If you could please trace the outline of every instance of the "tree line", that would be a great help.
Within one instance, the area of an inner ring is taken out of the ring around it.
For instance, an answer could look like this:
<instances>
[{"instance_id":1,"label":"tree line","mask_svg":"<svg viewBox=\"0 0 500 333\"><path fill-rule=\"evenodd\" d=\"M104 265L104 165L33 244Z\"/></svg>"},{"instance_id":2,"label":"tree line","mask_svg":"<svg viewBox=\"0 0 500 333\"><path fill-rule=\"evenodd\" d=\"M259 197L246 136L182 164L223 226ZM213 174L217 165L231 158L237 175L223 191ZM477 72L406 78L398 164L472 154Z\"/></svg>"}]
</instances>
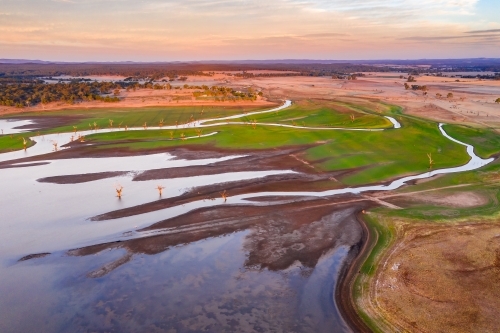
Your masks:
<instances>
[{"instance_id":1,"label":"tree line","mask_svg":"<svg viewBox=\"0 0 500 333\"><path fill-rule=\"evenodd\" d=\"M215 101L240 100L256 100L258 95L262 97L262 92L255 92L251 87L248 92L241 91L237 91L231 88L222 86L213 86L209 88L208 86L204 85L200 87L196 86L188 86L186 85L183 87L188 88L204 89L202 90L193 92L193 96L197 98L200 97L214 97Z\"/></svg>"},{"instance_id":2,"label":"tree line","mask_svg":"<svg viewBox=\"0 0 500 333\"><path fill-rule=\"evenodd\" d=\"M40 103L45 104L47 103L61 101L72 104L76 102L99 100L106 102L116 102L120 99L116 96L116 89L123 89L122 84L110 82L72 82L68 83L45 84L43 83L18 83L10 84L0 83L0 105L20 107L32 106ZM115 94L111 95L114 90Z\"/></svg>"}]
</instances>

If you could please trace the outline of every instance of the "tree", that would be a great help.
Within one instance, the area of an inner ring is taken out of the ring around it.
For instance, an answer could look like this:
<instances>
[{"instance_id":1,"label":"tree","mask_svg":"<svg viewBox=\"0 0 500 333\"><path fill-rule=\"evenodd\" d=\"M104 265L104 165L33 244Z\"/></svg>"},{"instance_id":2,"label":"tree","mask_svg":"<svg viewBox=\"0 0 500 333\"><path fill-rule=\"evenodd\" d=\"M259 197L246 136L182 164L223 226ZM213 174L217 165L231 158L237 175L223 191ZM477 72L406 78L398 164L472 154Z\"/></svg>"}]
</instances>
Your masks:
<instances>
[{"instance_id":1,"label":"tree","mask_svg":"<svg viewBox=\"0 0 500 333\"><path fill-rule=\"evenodd\" d=\"M436 93L436 97L438 98L441 98L442 96L442 94L438 93Z\"/></svg>"},{"instance_id":2,"label":"tree","mask_svg":"<svg viewBox=\"0 0 500 333\"><path fill-rule=\"evenodd\" d=\"M408 83L406 83L404 84L405 90L406 90L410 89L410 85L409 87Z\"/></svg>"},{"instance_id":3,"label":"tree","mask_svg":"<svg viewBox=\"0 0 500 333\"><path fill-rule=\"evenodd\" d=\"M500 103L500 98L497 98L495 102L496 103Z\"/></svg>"},{"instance_id":4,"label":"tree","mask_svg":"<svg viewBox=\"0 0 500 333\"><path fill-rule=\"evenodd\" d=\"M453 93L448 93L447 96L447 98L453 98Z\"/></svg>"}]
</instances>

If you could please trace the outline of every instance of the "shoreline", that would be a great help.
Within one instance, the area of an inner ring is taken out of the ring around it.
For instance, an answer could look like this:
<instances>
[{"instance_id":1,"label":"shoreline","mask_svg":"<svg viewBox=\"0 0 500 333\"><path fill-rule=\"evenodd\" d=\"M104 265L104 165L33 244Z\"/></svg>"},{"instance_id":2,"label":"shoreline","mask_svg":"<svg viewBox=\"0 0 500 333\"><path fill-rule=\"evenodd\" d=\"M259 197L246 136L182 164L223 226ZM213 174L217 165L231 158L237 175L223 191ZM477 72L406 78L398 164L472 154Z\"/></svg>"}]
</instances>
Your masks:
<instances>
[{"instance_id":1,"label":"shoreline","mask_svg":"<svg viewBox=\"0 0 500 333\"><path fill-rule=\"evenodd\" d=\"M340 271L336 288L334 293L337 306L343 318L351 329L355 332L368 333L373 332L363 320L356 309L355 301L353 297L353 290L356 279L360 269L364 262L371 252L378 239L378 235L371 233L369 228L364 220L361 216L362 212L358 212L355 216L355 220L359 223L363 231L360 241L350 249Z\"/></svg>"}]
</instances>

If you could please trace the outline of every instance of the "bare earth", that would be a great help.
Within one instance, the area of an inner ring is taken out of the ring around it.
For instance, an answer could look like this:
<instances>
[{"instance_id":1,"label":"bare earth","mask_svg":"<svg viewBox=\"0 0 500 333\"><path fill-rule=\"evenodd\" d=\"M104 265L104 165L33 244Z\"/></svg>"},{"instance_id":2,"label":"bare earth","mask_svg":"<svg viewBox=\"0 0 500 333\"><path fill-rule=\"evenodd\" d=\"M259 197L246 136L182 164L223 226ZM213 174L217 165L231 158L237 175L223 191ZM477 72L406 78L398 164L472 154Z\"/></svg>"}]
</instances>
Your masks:
<instances>
[{"instance_id":1,"label":"bare earth","mask_svg":"<svg viewBox=\"0 0 500 333\"><path fill-rule=\"evenodd\" d=\"M140 89L134 92L122 90L119 95L121 101L117 103L87 102L71 105L64 103L54 103L22 109L22 112L76 108L113 108L153 106L200 105L237 105L270 106L283 99L288 98L295 100L312 98L333 99L341 98L345 99L362 97L402 106L405 112L417 116L450 123L479 124L483 126L498 128L500 124L500 104L494 102L500 96L500 81L472 79L460 79L457 83L455 78L424 76L415 77L417 82L409 84L427 85L428 89L427 96L421 91L404 90L406 80L399 77L402 73L365 73L365 76L353 81L331 79L330 77L305 77L301 76L241 78L223 72L210 76L191 76L184 82L173 82L173 86L194 85L222 85L241 90L251 87L263 91L264 97L255 101L219 102L195 99L192 95L193 89L154 90L150 89ZM0 107L0 114L19 113L20 109L9 107ZM452 93L454 98L446 98L448 93ZM438 99L437 92L443 96Z\"/></svg>"},{"instance_id":2,"label":"bare earth","mask_svg":"<svg viewBox=\"0 0 500 333\"><path fill-rule=\"evenodd\" d=\"M441 332L500 332L498 310L500 306L500 226L496 223L483 223L479 221L471 221L476 222L456 225L402 224L398 226L399 239L381 263L376 279L372 280L370 302L389 324L386 331Z\"/></svg>"},{"instance_id":3,"label":"bare earth","mask_svg":"<svg viewBox=\"0 0 500 333\"><path fill-rule=\"evenodd\" d=\"M395 221L395 241L381 259L376 276L363 284L370 290L358 305L387 332L500 332L498 313L500 306L500 226L497 222L472 220L465 223L451 225ZM167 230L170 234L119 243L110 243L69 251L69 255L86 256L111 248L121 248L127 250L123 257L89 273L90 278L102 277L119 267L127 264L139 253L159 253L171 246L233 232L252 225L252 231L244 245L250 254L246 263L249 268L286 269L298 261L306 267L314 268L322 254L335 247L358 244L363 234L354 220L357 213L374 205L382 205L394 208L417 202L450 207L478 207L488 203L489 198L473 191L437 192L432 190L410 193L367 194L362 196L337 198L339 207L331 207L336 201L306 200L292 204L285 202L278 207L243 207L219 208L210 214L202 209L182 217L160 222L148 230ZM500 95L500 81L435 77L418 76L415 84L428 86L428 93L403 89L406 80L400 78L401 73L369 73L355 81L335 80L328 77L273 77L239 78L227 73L218 73L213 76L193 76L178 85L188 84L225 85L241 91L250 87L265 93L258 101L224 102L198 100L192 97L192 89L121 91L119 103L88 102L72 105L57 103L21 109L0 106L0 115L66 109L193 105L247 105L269 107L286 98L305 103L311 98L350 101L372 108L379 108L373 101L383 101L389 104L402 106L405 113L442 122L484 126L496 129L500 128L500 104L494 102ZM303 161L300 149L286 151L268 151L229 162L218 163L216 172L250 171L279 167L289 168L302 174L267 177L261 181L239 182L197 189L174 199L164 199L136 207L114 211L94 217L95 222L143 213L197 200L209 200L217 196L219 191L226 190L232 195L267 190L270 186L275 190L316 190L338 186L335 180L341 173L318 173ZM172 170L156 170L144 173L133 180L161 179L213 173L213 165ZM61 184L84 182L116 176L116 172L83 175L50 177L37 181ZM82 151L75 149L58 155L69 158L81 156ZM318 236L319 225L326 228L327 234ZM345 240L340 236L342 227L349 231ZM286 227L281 232L271 217ZM453 92L453 98L437 97L437 92L443 96ZM262 233L269 235L269 241L261 240ZM31 159L24 162L40 163L39 159ZM23 260L47 254L36 254ZM116 151L117 155L131 153ZM7 162L0 167L11 167ZM287 249L281 255L278 249ZM499 178L490 174L491 179Z\"/></svg>"}]
</instances>

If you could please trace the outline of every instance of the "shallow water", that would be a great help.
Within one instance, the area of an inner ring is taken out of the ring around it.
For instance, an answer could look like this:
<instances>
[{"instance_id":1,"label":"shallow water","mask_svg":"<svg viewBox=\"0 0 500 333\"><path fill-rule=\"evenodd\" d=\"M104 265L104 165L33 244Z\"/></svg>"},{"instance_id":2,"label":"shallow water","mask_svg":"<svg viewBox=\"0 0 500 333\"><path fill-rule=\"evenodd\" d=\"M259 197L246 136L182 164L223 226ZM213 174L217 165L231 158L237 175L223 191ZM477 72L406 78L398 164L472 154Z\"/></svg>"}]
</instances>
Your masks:
<instances>
[{"instance_id":1,"label":"shallow water","mask_svg":"<svg viewBox=\"0 0 500 333\"><path fill-rule=\"evenodd\" d=\"M21 133L29 131L30 130L24 129L20 129L17 127L22 127L28 125L32 125L34 122L31 120L16 120L4 119L0 119L0 135L15 134Z\"/></svg>"},{"instance_id":2,"label":"shallow water","mask_svg":"<svg viewBox=\"0 0 500 333\"><path fill-rule=\"evenodd\" d=\"M291 173L291 171L283 170L252 172L238 172L159 180L139 181L132 181L133 177L142 171L167 168L176 168L187 166L206 165L241 157L237 155L228 157L197 160L185 160L173 159L173 155L161 154L88 159L88 158L45 161L49 164L0 170L0 181L5 188L14 189L8 191L9 195L0 195L0 205L2 209L2 223L3 231L0 235L0 260L11 260L30 253L60 250L77 246L88 245L112 235L134 229L144 224L134 220L124 221L111 221L100 223L87 221L93 216L112 210L136 206L160 199L156 186L165 186L161 199L178 196L194 187L210 185L225 182L260 178L271 175ZM132 171L126 175L75 184L58 184L37 182L37 179L54 176L106 172L109 171ZM120 200L114 195L117 184L123 186L123 196ZM25 205L30 207L26 210L22 209ZM206 200L207 204L213 201Z\"/></svg>"},{"instance_id":3,"label":"shallow water","mask_svg":"<svg viewBox=\"0 0 500 333\"><path fill-rule=\"evenodd\" d=\"M95 268L126 255L123 250L113 250L86 257L68 257L60 252L33 262L23 262L9 268L8 274L4 274L0 287L2 311L0 315L0 332L87 332L91 331L142 332L270 332L345 332L349 331L340 317L336 313L333 294L339 267L347 250L341 246L324 257L308 275L298 266L289 268L286 272L260 271L245 267L246 253L242 248L250 231L243 231L171 248L157 255L137 254L126 264L115 269L113 273L97 279L85 277L89 268Z\"/></svg>"},{"instance_id":4,"label":"shallow water","mask_svg":"<svg viewBox=\"0 0 500 333\"><path fill-rule=\"evenodd\" d=\"M257 235L250 229L167 246L153 253L139 252L130 253L122 248L111 249L84 256L68 256L66 250L112 241L161 237L168 237L170 229L141 232L135 231L159 221L184 214L197 208L239 204L269 204L252 202L252 198L271 196L308 197L329 197L337 194L393 190L411 180L431 177L435 175L476 169L491 162L475 155L472 147L448 136L440 124L440 131L447 138L466 147L471 160L465 166L431 171L423 174L401 178L387 185L368 186L319 192L265 192L230 196L226 203L221 198L197 201L149 213L93 223L89 218L106 212L159 200L156 185L166 186L162 198L178 196L193 187L238 180L251 179L293 172L289 170L276 170L257 172L241 172L150 181L132 181L133 176L145 170L203 165L234 159L242 156L229 156L215 159L179 160L168 154L86 159L46 160L46 164L0 170L0 181L3 187L0 199L2 210L0 241L0 332L39 331L64 332L109 331L136 331L167 332L174 329L180 332L211 331L344 332L349 331L336 309L333 294L339 269L348 251L346 246L332 246L313 268L297 264L280 271L257 269L248 263L249 252L256 251L247 245ZM33 138L37 143L26 152L0 153L0 162L28 156L51 154L53 140L60 146L71 141L72 132ZM39 183L36 179L54 176L104 172L108 171L131 171L125 175L77 184ZM106 264L123 261L108 274L90 279L88 274ZM215 120L224 123L241 115L184 124L178 128L219 126L203 123ZM47 257L17 262L23 255L51 251ZM121 200L114 196L116 184L124 186L124 194ZM78 132L82 135L114 131L118 129ZM393 118L387 117L397 130L401 125ZM288 101L282 106L265 113L286 107L292 102ZM269 126L293 127L277 124L257 124Z\"/></svg>"},{"instance_id":5,"label":"shallow water","mask_svg":"<svg viewBox=\"0 0 500 333\"><path fill-rule=\"evenodd\" d=\"M447 174L468 171L478 169L492 162L494 158L484 159L477 156L474 152L474 147L453 138L448 135L443 128L443 124L439 124L439 129L442 135L455 142L466 147L467 153L471 158L468 163L462 166L443 169L432 170L421 174L404 177L393 181L388 185L375 185L338 189L316 192L307 191L287 192L274 191L268 192L251 193L231 196L226 203L222 201L211 202L201 201L196 201L188 203L180 207L174 207L135 216L126 217L118 219L124 223L139 224L145 227L161 220L160 215L164 219L174 217L185 213L195 209L223 204L251 204L255 205L267 203L256 203L251 199L280 196L281 197L329 197L344 194L358 194L371 191L389 191L399 188L404 185L413 180L429 178L439 174ZM132 237L143 237L145 232L138 232L129 235ZM161 233L163 230L156 230L152 233ZM151 231L145 234L151 234Z\"/></svg>"},{"instance_id":6,"label":"shallow water","mask_svg":"<svg viewBox=\"0 0 500 333\"><path fill-rule=\"evenodd\" d=\"M101 129L51 134L29 137L36 143L25 151L22 150L0 154L0 162L49 154L57 150L61 150L68 149L67 144L77 140L81 136L85 137L94 134L122 131L126 129L116 128L108 128L106 129ZM158 130L161 129L165 130L176 129L199 128L207 128L231 124L249 124L242 122L228 122L225 120L237 119L242 117L279 111L288 107L293 103L287 99L281 106L268 110L251 112L246 114L240 114L226 117L194 121L190 123L173 126L152 127L142 128L127 128L128 131ZM383 131L384 129L337 128L321 127L308 127L269 123L259 123L258 126L269 126L284 127L298 129L360 131ZM191 140L216 135L217 131L197 136L187 137L184 139ZM399 128L402 126L394 118L386 116L385 118L389 119L395 128ZM6 130L8 130L8 121L4 121ZM219 121L216 123L206 124L206 122ZM2 120L0 120L0 125L2 124Z\"/></svg>"}]
</instances>

